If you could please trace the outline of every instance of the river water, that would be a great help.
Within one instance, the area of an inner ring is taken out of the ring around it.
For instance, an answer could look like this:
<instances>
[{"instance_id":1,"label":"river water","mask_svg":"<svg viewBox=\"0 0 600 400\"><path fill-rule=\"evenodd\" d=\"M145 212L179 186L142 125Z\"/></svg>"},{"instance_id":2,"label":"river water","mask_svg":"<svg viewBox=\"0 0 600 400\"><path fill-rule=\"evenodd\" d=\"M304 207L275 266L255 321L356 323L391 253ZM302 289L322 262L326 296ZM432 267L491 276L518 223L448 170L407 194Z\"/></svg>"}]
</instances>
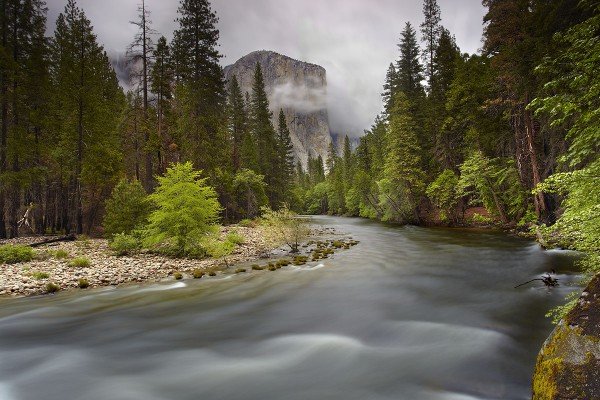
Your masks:
<instances>
[{"instance_id":1,"label":"river water","mask_svg":"<svg viewBox=\"0 0 600 400\"><path fill-rule=\"evenodd\" d=\"M221 399L225 400L418 399L470 400L475 399L529 399L530 381L537 352L553 327L543 314L559 303L571 289L564 284L576 280L569 253L541 250L535 243L487 231L395 227L358 219L317 217L315 223L334 227L362 243L321 263L234 276L73 293L25 299L0 300L0 400L106 400ZM550 291L535 284L517 289L512 287L553 268L558 271L561 287Z\"/></svg>"}]
</instances>

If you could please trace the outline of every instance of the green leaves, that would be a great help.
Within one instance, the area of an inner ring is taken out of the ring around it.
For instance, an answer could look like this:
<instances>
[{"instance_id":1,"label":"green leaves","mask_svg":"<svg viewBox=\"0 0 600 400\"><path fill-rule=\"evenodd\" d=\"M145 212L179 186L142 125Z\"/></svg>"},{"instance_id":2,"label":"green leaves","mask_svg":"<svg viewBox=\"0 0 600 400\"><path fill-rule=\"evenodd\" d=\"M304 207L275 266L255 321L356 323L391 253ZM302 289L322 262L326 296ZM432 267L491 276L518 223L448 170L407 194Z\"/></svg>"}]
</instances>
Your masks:
<instances>
[{"instance_id":1,"label":"green leaves","mask_svg":"<svg viewBox=\"0 0 600 400\"><path fill-rule=\"evenodd\" d=\"M201 246L203 240L215 232L221 209L216 193L212 187L206 185L206 178L201 178L201 172L194 170L191 162L183 164L176 164L167 170L165 176L158 178L158 186L155 192L148 197L156 208L149 216L149 223L143 232L143 242L145 246L163 246L180 256L185 255L194 255Z\"/></svg>"}]
</instances>

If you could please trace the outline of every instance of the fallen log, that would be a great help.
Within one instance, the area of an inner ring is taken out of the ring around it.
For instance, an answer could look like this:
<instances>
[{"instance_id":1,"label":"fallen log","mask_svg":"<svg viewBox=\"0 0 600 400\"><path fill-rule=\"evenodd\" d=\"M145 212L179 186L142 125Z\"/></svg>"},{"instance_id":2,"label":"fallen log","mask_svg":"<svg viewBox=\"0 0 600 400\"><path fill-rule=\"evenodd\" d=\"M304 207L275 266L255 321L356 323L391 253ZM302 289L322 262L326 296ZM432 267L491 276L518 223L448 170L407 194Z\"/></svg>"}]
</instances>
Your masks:
<instances>
[{"instance_id":1,"label":"fallen log","mask_svg":"<svg viewBox=\"0 0 600 400\"><path fill-rule=\"evenodd\" d=\"M46 240L34 243L29 245L29 246L34 248L49 244L61 242L74 241L77 239L76 235L74 234L64 236L60 237Z\"/></svg>"}]
</instances>

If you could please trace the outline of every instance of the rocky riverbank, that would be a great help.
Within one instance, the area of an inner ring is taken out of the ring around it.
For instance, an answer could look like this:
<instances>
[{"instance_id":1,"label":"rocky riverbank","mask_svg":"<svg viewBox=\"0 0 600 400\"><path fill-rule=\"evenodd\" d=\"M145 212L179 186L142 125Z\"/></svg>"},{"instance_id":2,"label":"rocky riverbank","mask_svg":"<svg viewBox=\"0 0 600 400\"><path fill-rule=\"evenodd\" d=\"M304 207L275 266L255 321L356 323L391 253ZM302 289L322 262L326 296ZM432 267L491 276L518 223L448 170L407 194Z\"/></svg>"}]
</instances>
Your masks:
<instances>
[{"instance_id":1,"label":"rocky riverbank","mask_svg":"<svg viewBox=\"0 0 600 400\"><path fill-rule=\"evenodd\" d=\"M576 305L559 324L545 343L538 357L533 380L533 400L590 399L600 399L600 275L597 275L584 290Z\"/></svg>"},{"instance_id":2,"label":"rocky riverbank","mask_svg":"<svg viewBox=\"0 0 600 400\"><path fill-rule=\"evenodd\" d=\"M72 242L61 242L36 248L36 258L29 262L7 265L0 265L0 296L28 296L48 293L48 284L54 284L61 290L78 288L82 279L91 287L97 287L149 281L158 281L174 276L179 272L184 277L191 276L196 269L207 272L224 270L223 260L209 259L198 260L190 259L175 259L149 253L141 253L129 256L117 256L109 249L107 239L85 239ZM238 227L223 227L220 233L224 236L233 230L244 237L244 243L240 244L227 259L228 264L236 264L268 256L272 248L265 240L260 228ZM0 241L0 245L5 244L30 244L40 241L41 237L25 237L11 240ZM75 259L87 259L90 265L74 265Z\"/></svg>"}]
</instances>

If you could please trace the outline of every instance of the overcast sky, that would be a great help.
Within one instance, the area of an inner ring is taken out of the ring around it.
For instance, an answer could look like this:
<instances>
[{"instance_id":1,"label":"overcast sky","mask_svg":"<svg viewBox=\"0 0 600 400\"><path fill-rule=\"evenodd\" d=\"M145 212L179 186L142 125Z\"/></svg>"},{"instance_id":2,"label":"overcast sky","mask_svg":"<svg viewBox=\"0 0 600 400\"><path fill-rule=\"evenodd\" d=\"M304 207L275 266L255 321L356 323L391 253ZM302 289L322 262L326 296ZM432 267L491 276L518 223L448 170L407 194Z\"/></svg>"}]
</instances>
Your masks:
<instances>
[{"instance_id":1,"label":"overcast sky","mask_svg":"<svg viewBox=\"0 0 600 400\"><path fill-rule=\"evenodd\" d=\"M398 57L397 44L405 22L410 21L417 30L422 20L422 0L213 0L212 4L220 20L220 50L224 57L221 62L224 66L255 50L272 50L296 59L322 65L327 71L331 129L339 133L359 134L369 127L382 106L380 95L388 64ZM138 0L77 0L78 4L92 22L99 40L110 53L124 52L135 33L135 27L127 22L135 18ZM462 52L475 53L481 46L482 22L484 10L480 0L438 0L442 13L442 24L455 35ZM179 0L146 0L147 8L152 12L153 29L171 39ZM57 16L64 8L67 0L47 0L49 29L52 30Z\"/></svg>"}]
</instances>

